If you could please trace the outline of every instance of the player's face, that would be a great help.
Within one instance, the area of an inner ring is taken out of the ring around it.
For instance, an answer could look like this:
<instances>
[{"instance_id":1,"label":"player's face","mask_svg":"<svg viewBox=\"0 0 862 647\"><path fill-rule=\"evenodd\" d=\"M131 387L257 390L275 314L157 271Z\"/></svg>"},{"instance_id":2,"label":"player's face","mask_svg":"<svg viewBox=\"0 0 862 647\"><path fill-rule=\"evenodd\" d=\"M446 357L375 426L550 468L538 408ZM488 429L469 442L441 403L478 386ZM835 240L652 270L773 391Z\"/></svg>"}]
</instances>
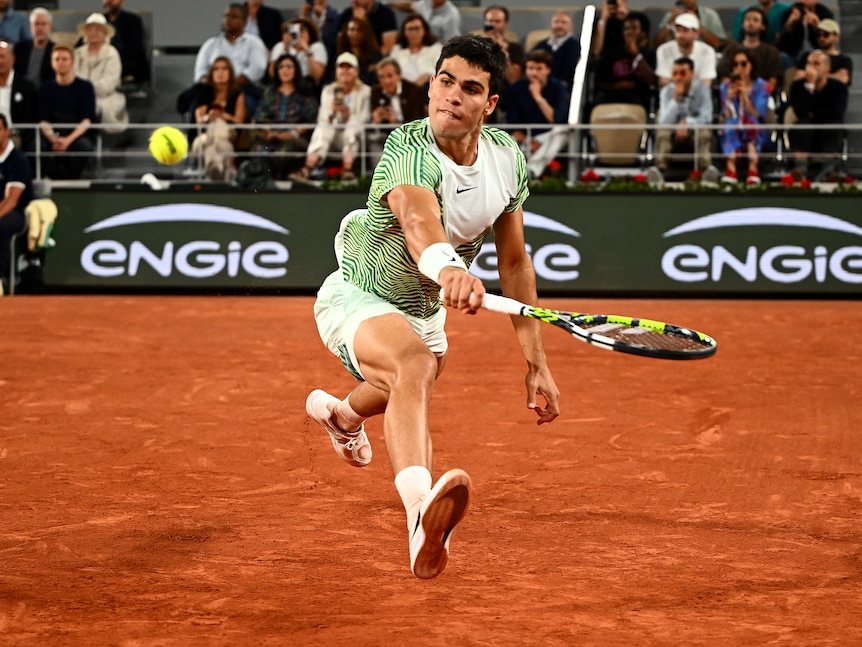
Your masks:
<instances>
[{"instance_id":1,"label":"player's face","mask_svg":"<svg viewBox=\"0 0 862 647\"><path fill-rule=\"evenodd\" d=\"M490 95L490 73L472 65L458 55L442 62L439 72L431 78L429 90L429 116L432 129L435 135L444 139L456 140L465 138L478 131L487 116L493 112L499 98L496 94Z\"/></svg>"}]
</instances>

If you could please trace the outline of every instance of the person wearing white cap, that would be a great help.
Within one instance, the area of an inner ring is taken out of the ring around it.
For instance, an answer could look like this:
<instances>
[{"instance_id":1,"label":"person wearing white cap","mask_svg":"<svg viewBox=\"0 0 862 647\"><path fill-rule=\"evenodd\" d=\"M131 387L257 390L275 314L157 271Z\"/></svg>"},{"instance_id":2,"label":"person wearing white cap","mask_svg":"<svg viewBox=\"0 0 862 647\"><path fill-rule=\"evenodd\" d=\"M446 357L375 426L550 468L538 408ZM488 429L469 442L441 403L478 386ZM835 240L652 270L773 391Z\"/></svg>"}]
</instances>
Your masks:
<instances>
[{"instance_id":1,"label":"person wearing white cap","mask_svg":"<svg viewBox=\"0 0 862 647\"><path fill-rule=\"evenodd\" d=\"M126 97L120 90L122 79L122 62L118 51L109 42L115 33L115 29L102 13L93 13L78 26L78 32L84 39L85 43L75 49L75 72L78 77L90 81L95 88L97 107L97 115L101 124L106 124L105 131L112 133L122 132L126 129L129 119L126 109Z\"/></svg>"},{"instance_id":2,"label":"person wearing white cap","mask_svg":"<svg viewBox=\"0 0 862 647\"><path fill-rule=\"evenodd\" d=\"M682 13L675 20L675 39L661 45L656 49L656 57L657 63L655 72L661 88L671 81L674 62L682 57L690 58L694 63L695 76L700 79L710 88L716 76L716 53L714 49L697 38L700 32L700 24L698 19L693 13Z\"/></svg>"},{"instance_id":3,"label":"person wearing white cap","mask_svg":"<svg viewBox=\"0 0 862 647\"><path fill-rule=\"evenodd\" d=\"M356 179L352 168L358 153L363 125L370 123L371 114L370 88L359 80L359 61L352 52L344 52L336 58L336 80L324 87L322 91L316 126L308 147L305 163L301 170L291 175L292 179L300 181L308 180L332 149L340 149L342 156L341 180Z\"/></svg>"},{"instance_id":4,"label":"person wearing white cap","mask_svg":"<svg viewBox=\"0 0 862 647\"><path fill-rule=\"evenodd\" d=\"M723 48L727 40L727 34L720 17L717 11L709 7L699 6L697 0L677 0L674 6L670 11L666 12L659 23L654 45L658 48L662 44L674 39L676 22L681 15L689 14L697 18L699 22L700 31L699 35L701 40L711 46L714 50L719 51Z\"/></svg>"}]
</instances>

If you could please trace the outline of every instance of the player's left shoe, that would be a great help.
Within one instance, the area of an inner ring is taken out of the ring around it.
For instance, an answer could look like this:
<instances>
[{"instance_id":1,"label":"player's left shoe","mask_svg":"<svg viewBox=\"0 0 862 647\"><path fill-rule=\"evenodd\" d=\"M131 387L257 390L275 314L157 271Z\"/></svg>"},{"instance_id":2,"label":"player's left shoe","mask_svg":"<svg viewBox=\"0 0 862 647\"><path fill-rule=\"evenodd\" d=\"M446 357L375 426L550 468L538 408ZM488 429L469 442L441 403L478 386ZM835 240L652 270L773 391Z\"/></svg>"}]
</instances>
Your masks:
<instances>
[{"instance_id":1,"label":"player's left shoe","mask_svg":"<svg viewBox=\"0 0 862 647\"><path fill-rule=\"evenodd\" d=\"M336 452L343 460L356 467L363 467L368 465L373 457L370 443L362 425L354 432L347 432L338 427L332 414L332 409L340 400L322 390L318 389L310 393L306 402L306 410L308 415L328 432L333 446Z\"/></svg>"},{"instance_id":2,"label":"player's left shoe","mask_svg":"<svg viewBox=\"0 0 862 647\"><path fill-rule=\"evenodd\" d=\"M453 469L443 474L422 503L410 540L409 548L410 554L411 570L416 577L423 579L431 579L440 574L447 565L449 553L449 543L453 529L463 518L467 510L472 489L472 485L469 475L461 469Z\"/></svg>"}]
</instances>

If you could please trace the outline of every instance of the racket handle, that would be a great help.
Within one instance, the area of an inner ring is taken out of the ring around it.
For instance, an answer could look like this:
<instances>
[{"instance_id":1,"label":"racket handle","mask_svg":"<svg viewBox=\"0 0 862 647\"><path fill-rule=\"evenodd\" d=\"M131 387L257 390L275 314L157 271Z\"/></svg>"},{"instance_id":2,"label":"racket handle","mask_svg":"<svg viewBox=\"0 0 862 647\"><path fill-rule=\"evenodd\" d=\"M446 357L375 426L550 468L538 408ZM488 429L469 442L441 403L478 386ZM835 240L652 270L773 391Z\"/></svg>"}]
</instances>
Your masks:
<instances>
[{"instance_id":1,"label":"racket handle","mask_svg":"<svg viewBox=\"0 0 862 647\"><path fill-rule=\"evenodd\" d=\"M522 315L524 311L530 307L518 301L504 296L486 293L483 298L483 308L493 312L512 315Z\"/></svg>"}]
</instances>

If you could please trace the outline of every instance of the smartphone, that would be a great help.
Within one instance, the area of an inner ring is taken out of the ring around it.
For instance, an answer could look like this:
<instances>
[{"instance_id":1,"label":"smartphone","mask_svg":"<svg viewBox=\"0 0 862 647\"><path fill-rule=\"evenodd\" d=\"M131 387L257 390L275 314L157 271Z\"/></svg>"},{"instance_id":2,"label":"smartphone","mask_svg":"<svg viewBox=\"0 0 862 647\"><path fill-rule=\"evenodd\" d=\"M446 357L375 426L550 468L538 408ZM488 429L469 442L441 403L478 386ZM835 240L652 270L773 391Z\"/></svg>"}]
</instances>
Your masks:
<instances>
[{"instance_id":1,"label":"smartphone","mask_svg":"<svg viewBox=\"0 0 862 647\"><path fill-rule=\"evenodd\" d=\"M737 73L732 73L729 78L730 82L736 82L740 80L741 78L739 74Z\"/></svg>"},{"instance_id":2,"label":"smartphone","mask_svg":"<svg viewBox=\"0 0 862 647\"><path fill-rule=\"evenodd\" d=\"M344 104L344 90L337 86L334 90L334 101L338 104Z\"/></svg>"},{"instance_id":3,"label":"smartphone","mask_svg":"<svg viewBox=\"0 0 862 647\"><path fill-rule=\"evenodd\" d=\"M299 40L301 31L299 25L291 25L289 29L289 33L294 40Z\"/></svg>"},{"instance_id":4,"label":"smartphone","mask_svg":"<svg viewBox=\"0 0 862 647\"><path fill-rule=\"evenodd\" d=\"M490 23L485 23L483 26L484 32L490 32L494 30L494 25Z\"/></svg>"}]
</instances>

